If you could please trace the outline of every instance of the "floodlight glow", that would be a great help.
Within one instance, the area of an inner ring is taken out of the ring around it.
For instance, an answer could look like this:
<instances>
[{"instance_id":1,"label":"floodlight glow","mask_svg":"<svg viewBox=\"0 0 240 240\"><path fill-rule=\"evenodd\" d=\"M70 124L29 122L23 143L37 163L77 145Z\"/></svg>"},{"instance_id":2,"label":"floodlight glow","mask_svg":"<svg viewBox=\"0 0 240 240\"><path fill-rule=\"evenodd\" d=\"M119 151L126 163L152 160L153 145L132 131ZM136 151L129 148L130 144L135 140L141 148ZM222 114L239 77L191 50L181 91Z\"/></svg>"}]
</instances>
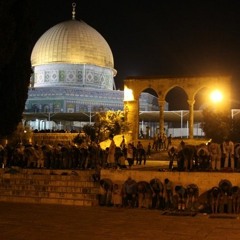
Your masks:
<instances>
[{"instance_id":1,"label":"floodlight glow","mask_svg":"<svg viewBox=\"0 0 240 240\"><path fill-rule=\"evenodd\" d=\"M218 103L216 102L221 102L223 98L223 97L222 93L218 90L214 90L211 94L210 97L213 102Z\"/></svg>"},{"instance_id":2,"label":"floodlight glow","mask_svg":"<svg viewBox=\"0 0 240 240\"><path fill-rule=\"evenodd\" d=\"M125 86L124 91L124 101L133 101L134 99L133 94L133 90L128 88Z\"/></svg>"}]
</instances>

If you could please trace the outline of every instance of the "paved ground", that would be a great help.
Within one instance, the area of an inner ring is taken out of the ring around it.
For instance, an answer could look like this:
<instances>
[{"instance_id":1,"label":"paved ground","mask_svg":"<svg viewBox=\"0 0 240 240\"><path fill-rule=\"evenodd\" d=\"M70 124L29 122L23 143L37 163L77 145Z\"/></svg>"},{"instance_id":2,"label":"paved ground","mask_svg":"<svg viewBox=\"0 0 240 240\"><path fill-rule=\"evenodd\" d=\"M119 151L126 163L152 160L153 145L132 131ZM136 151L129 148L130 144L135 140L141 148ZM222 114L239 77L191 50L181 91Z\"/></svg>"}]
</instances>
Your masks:
<instances>
[{"instance_id":1,"label":"paved ground","mask_svg":"<svg viewBox=\"0 0 240 240\"><path fill-rule=\"evenodd\" d=\"M69 240L67 239L76 240L96 240L148 240L152 239L171 240L189 240L187 239L216 240L228 239L235 240L240 239L240 221L237 216L223 215L217 218L210 218L209 215L198 214L195 216L171 216L163 215L161 211L157 210L137 209L128 209L108 207L90 207L46 205L11 203L0 203L0 240L7 240Z\"/></svg>"},{"instance_id":2,"label":"paved ground","mask_svg":"<svg viewBox=\"0 0 240 240\"><path fill-rule=\"evenodd\" d=\"M164 212L158 210L140 209L131 209L107 207L85 207L75 206L53 205L24 204L20 203L8 203L0 202L0 240L69 240L86 240L149 240L153 239L170 240L186 240L190 239L203 240L240 240L240 221L238 215L210 215L198 214L194 216L172 216L163 214ZM158 157L154 156L148 160L146 165L134 166L133 169L157 170L160 168L167 168L168 164L168 160L161 157L161 161Z\"/></svg>"},{"instance_id":3,"label":"paved ground","mask_svg":"<svg viewBox=\"0 0 240 240\"><path fill-rule=\"evenodd\" d=\"M131 170L145 170L150 171L155 170L153 171L163 170L161 169L167 170L168 168L169 163L169 159L167 151L158 151L160 152L155 152L151 154L150 158L147 158L146 163L146 165L136 165L136 161L135 161L133 166L132 166ZM177 166L177 162L174 162L173 166ZM128 167L128 164L126 160L126 164Z\"/></svg>"}]
</instances>

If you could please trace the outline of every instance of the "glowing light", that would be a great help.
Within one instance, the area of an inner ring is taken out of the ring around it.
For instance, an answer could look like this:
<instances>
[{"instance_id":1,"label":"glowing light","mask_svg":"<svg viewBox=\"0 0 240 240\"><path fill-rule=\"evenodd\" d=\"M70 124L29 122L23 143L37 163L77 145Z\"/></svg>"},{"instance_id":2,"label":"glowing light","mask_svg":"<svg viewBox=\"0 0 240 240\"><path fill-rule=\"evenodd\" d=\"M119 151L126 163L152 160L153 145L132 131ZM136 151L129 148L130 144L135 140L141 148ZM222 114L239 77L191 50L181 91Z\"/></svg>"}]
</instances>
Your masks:
<instances>
[{"instance_id":1,"label":"glowing light","mask_svg":"<svg viewBox=\"0 0 240 240\"><path fill-rule=\"evenodd\" d=\"M124 89L124 101L133 101L134 100L133 93L132 89L130 89L125 86Z\"/></svg>"},{"instance_id":2,"label":"glowing light","mask_svg":"<svg viewBox=\"0 0 240 240\"><path fill-rule=\"evenodd\" d=\"M216 102L221 102L223 98L223 97L222 93L218 90L214 90L211 94L210 97L213 102L218 103Z\"/></svg>"}]
</instances>

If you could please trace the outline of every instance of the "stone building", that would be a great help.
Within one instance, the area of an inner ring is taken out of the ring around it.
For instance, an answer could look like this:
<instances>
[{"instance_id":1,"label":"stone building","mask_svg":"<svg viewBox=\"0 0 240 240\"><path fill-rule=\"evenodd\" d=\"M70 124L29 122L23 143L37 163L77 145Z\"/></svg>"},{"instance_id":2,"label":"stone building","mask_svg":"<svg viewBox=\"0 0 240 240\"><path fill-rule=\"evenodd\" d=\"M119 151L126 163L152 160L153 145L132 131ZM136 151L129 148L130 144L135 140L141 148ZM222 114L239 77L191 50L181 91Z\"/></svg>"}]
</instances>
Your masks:
<instances>
[{"instance_id":1,"label":"stone building","mask_svg":"<svg viewBox=\"0 0 240 240\"><path fill-rule=\"evenodd\" d=\"M75 19L75 4L73 4L73 15L71 20L62 22L52 27L43 34L36 43L32 51L31 58L33 73L26 103L24 117L34 129L59 128L59 122L56 124L50 123L51 118L62 112L62 120L60 124L67 125L63 114L78 113L82 113L81 117L94 112L112 110L123 110L123 101L124 95L123 91L116 90L114 81L117 71L114 67L114 58L110 47L101 34L96 30L83 21ZM156 98L152 95L148 93L142 93L141 101L142 110L147 111L154 111L158 110L158 103ZM79 116L70 123L72 128L77 121L86 121Z\"/></svg>"}]
</instances>

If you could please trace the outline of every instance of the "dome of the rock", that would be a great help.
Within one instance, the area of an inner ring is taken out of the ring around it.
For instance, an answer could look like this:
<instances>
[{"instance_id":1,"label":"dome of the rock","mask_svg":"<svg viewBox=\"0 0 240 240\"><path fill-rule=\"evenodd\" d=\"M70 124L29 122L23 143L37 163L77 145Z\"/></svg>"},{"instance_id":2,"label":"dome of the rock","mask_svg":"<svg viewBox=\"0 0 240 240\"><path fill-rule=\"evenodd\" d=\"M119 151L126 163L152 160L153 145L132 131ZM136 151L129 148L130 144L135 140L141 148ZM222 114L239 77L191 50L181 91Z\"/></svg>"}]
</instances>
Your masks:
<instances>
[{"instance_id":1,"label":"dome of the rock","mask_svg":"<svg viewBox=\"0 0 240 240\"><path fill-rule=\"evenodd\" d=\"M68 86L95 89L100 89L113 90L115 86L113 77L114 79L116 72L114 65L113 54L108 44L101 34L83 21L73 20L62 22L52 27L43 34L36 43L32 51L31 58L31 62L34 73L34 87L53 87Z\"/></svg>"},{"instance_id":2,"label":"dome of the rock","mask_svg":"<svg viewBox=\"0 0 240 240\"><path fill-rule=\"evenodd\" d=\"M39 39L35 45L32 52L31 59L32 66L55 63L83 64L90 64L102 67L113 68L114 66L113 56L110 48L108 44L104 38L93 28L87 24L83 21L73 20L62 22L54 26L44 33Z\"/></svg>"}]
</instances>

